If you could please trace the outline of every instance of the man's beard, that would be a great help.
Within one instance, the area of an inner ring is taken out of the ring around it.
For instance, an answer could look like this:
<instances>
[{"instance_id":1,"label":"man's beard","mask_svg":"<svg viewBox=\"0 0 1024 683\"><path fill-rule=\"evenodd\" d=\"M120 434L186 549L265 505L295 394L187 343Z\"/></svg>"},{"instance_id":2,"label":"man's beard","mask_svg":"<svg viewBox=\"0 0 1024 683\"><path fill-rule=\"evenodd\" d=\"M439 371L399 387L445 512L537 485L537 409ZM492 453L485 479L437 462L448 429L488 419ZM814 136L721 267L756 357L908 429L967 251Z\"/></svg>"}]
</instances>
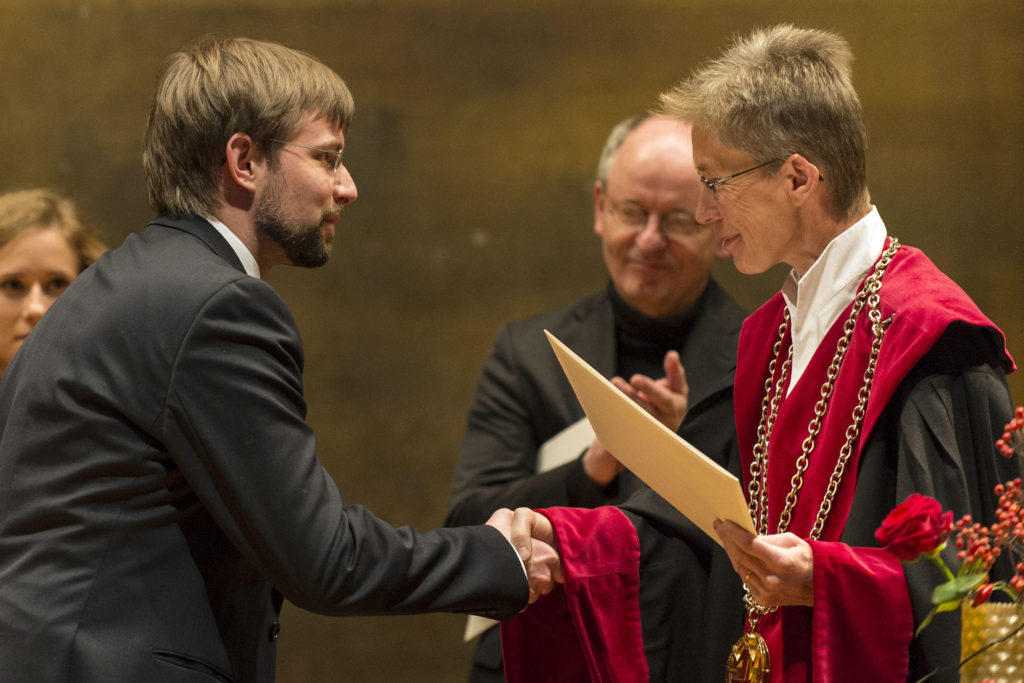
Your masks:
<instances>
[{"instance_id":1,"label":"man's beard","mask_svg":"<svg viewBox=\"0 0 1024 683\"><path fill-rule=\"evenodd\" d=\"M275 174L256 207L254 217L256 231L267 237L280 246L291 264L300 267L315 268L325 265L331 254L331 246L321 229L322 223L330 218L336 219L340 213L340 208L327 211L322 215L321 220L314 224L297 224L286 219L280 205L280 198L285 188L283 178Z\"/></svg>"}]
</instances>

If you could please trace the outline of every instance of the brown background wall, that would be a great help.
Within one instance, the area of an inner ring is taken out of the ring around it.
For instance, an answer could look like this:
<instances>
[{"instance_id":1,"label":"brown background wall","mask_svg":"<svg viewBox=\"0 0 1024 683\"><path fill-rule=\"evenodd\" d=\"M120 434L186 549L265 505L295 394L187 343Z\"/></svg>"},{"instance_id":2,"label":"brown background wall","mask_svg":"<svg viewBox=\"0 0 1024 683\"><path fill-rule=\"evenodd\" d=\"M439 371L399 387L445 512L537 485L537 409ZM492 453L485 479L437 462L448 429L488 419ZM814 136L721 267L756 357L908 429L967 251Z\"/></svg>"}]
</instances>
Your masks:
<instances>
[{"instance_id":1,"label":"brown background wall","mask_svg":"<svg viewBox=\"0 0 1024 683\"><path fill-rule=\"evenodd\" d=\"M317 272L280 268L268 277L292 307L306 342L309 418L319 434L321 455L349 503L364 503L389 522L427 529L443 521L449 483L476 374L500 323L562 303L603 285L605 276L591 225L590 185L597 154L612 123L653 103L656 94L687 74L699 60L716 54L732 35L760 24L787 21L842 31L856 53L855 78L869 119L871 192L891 232L908 244L923 247L1008 334L1010 349L1024 362L1024 334L1021 217L1024 212L1024 5L1017 0L906 0L753 2L688 0L483 2L395 0L389 2L137 0L60 1L0 0L0 190L48 184L75 197L114 245L149 219L140 175L139 140L154 80L164 56L200 34L214 31L276 40L314 53L344 76L355 93L358 109L345 158L359 185L360 199L343 218L333 261ZM392 618L330 619L287 607L280 644L280 681L455 681L467 667L470 647L460 643L462 618L452 615ZM753 307L775 291L782 272L746 279L723 262L718 276L745 305ZM1011 380L1017 402L1024 398L1024 377Z\"/></svg>"}]
</instances>

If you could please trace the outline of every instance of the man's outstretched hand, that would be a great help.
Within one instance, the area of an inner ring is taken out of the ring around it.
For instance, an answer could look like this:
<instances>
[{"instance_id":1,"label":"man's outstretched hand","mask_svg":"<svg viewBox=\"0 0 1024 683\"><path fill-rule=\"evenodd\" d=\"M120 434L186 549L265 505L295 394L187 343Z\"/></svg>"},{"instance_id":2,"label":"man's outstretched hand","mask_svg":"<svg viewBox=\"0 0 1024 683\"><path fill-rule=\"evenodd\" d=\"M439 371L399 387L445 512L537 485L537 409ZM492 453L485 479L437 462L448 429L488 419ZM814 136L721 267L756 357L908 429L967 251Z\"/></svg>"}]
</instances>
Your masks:
<instances>
[{"instance_id":1,"label":"man's outstretched hand","mask_svg":"<svg viewBox=\"0 0 1024 683\"><path fill-rule=\"evenodd\" d=\"M522 560L526 569L530 592L529 604L534 603L540 596L551 592L555 584L565 582L560 561L555 545L554 533L550 521L542 515L528 508L519 508L514 512L508 509L500 509L494 512L487 523L502 532L509 540Z\"/></svg>"}]
</instances>

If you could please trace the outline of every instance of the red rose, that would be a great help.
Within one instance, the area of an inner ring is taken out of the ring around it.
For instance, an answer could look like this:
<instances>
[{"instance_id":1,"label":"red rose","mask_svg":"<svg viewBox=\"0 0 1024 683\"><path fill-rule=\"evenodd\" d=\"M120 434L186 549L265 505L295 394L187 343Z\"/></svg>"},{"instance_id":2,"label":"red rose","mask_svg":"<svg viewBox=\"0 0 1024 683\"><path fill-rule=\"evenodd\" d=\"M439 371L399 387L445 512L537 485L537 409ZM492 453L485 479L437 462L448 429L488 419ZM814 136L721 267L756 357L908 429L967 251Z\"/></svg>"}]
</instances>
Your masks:
<instances>
[{"instance_id":1,"label":"red rose","mask_svg":"<svg viewBox=\"0 0 1024 683\"><path fill-rule=\"evenodd\" d=\"M986 583L976 588L972 601L972 605L976 607L988 601L993 591L994 587L994 583Z\"/></svg>"},{"instance_id":2,"label":"red rose","mask_svg":"<svg viewBox=\"0 0 1024 683\"><path fill-rule=\"evenodd\" d=\"M922 553L933 551L945 541L953 527L953 515L951 511L943 513L940 503L934 499L914 492L902 503L890 512L875 533L876 541L903 561L914 561Z\"/></svg>"}]
</instances>

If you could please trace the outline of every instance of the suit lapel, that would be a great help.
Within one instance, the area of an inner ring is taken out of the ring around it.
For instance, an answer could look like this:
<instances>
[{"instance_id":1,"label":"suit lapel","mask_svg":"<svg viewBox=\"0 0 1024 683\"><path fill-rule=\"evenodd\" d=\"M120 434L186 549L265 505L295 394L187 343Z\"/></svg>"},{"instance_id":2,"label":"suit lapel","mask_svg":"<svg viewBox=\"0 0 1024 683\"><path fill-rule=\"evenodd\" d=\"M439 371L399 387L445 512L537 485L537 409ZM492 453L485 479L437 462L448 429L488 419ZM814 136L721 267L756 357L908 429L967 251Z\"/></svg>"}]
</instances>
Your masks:
<instances>
[{"instance_id":1,"label":"suit lapel","mask_svg":"<svg viewBox=\"0 0 1024 683\"><path fill-rule=\"evenodd\" d=\"M617 369L617 362L615 350L615 339L614 318L611 304L606 290L589 299L586 306L578 308L570 322L566 324L559 338L598 372L608 379L615 374Z\"/></svg>"}]
</instances>

